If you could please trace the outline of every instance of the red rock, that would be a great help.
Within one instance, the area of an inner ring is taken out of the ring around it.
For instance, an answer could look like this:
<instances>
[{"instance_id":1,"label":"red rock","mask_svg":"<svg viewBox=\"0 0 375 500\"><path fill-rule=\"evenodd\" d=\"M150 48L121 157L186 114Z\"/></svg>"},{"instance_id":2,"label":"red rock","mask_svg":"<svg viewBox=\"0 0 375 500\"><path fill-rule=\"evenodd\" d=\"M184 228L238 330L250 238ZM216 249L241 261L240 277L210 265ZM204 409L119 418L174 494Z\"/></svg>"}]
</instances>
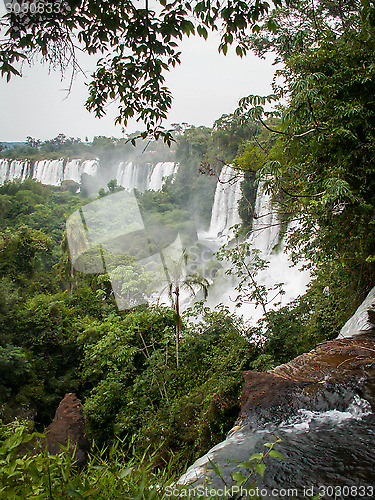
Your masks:
<instances>
[{"instance_id":1,"label":"red rock","mask_svg":"<svg viewBox=\"0 0 375 500\"><path fill-rule=\"evenodd\" d=\"M58 454L62 452L60 445L67 447L69 444L69 450L72 457L75 446L76 447L75 458L76 460L75 465L83 465L86 460L89 443L86 437L85 423L83 413L83 408L80 400L72 393L67 393L57 408L53 422L46 428L47 438L47 447L50 454Z\"/></svg>"}]
</instances>

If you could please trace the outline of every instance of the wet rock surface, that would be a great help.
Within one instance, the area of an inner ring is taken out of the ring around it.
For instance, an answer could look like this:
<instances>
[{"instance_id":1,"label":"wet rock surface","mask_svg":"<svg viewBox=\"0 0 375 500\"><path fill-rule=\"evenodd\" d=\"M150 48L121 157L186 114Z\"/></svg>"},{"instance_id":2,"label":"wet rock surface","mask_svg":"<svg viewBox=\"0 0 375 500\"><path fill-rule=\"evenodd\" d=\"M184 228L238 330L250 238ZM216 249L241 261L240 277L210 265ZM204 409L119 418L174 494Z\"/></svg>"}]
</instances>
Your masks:
<instances>
[{"instance_id":1,"label":"wet rock surface","mask_svg":"<svg viewBox=\"0 0 375 500\"><path fill-rule=\"evenodd\" d=\"M334 382L345 382L363 376L369 377L374 375L375 353L375 337L366 333L353 338L337 339L320 344L315 349L308 353L302 354L288 363L279 366L274 369L269 371L269 373L290 380L301 380L315 382L321 382L322 380Z\"/></svg>"},{"instance_id":2,"label":"wet rock surface","mask_svg":"<svg viewBox=\"0 0 375 500\"><path fill-rule=\"evenodd\" d=\"M69 446L69 451L72 456L73 450L76 448L74 456L76 466L83 466L87 458L87 453L89 449L89 443L86 437L86 431L82 405L80 400L72 393L67 393L57 408L53 422L46 428L47 438L47 447L50 454L58 454L62 452L60 445L67 447Z\"/></svg>"},{"instance_id":3,"label":"wet rock surface","mask_svg":"<svg viewBox=\"0 0 375 500\"><path fill-rule=\"evenodd\" d=\"M241 426L252 423L253 426L268 422L279 422L292 415L302 408L318 411L327 411L331 409L344 410L350 403L355 395L365 398L375 411L375 339L365 334L354 338L335 340L321 344L315 349L269 371L261 373L250 371L244 372L245 383L241 399L241 414L235 426Z\"/></svg>"},{"instance_id":4,"label":"wet rock surface","mask_svg":"<svg viewBox=\"0 0 375 500\"><path fill-rule=\"evenodd\" d=\"M304 381L296 381L283 378L267 372L260 372L248 371L244 373L245 384L242 392L241 401L241 413L234 427L240 428L245 425L251 425L255 427L268 422L273 421L278 417L283 418L287 415L294 414L299 408L298 400L302 396L304 388L309 384ZM275 409L277 409L276 415L274 415Z\"/></svg>"},{"instance_id":5,"label":"wet rock surface","mask_svg":"<svg viewBox=\"0 0 375 500\"><path fill-rule=\"evenodd\" d=\"M229 485L233 485L232 473L240 471L246 476L246 471L238 467L239 463L247 460L255 452L265 452L264 443L274 440L273 436L278 436L283 440L276 448L284 455L285 461L270 459L266 465L266 474L256 484L266 489L263 498L285 498L284 494L274 495L271 489L296 488L295 498L306 498L305 488L313 488L314 494L324 493L321 498L354 499L375 498L375 451L373 445L375 434L375 337L366 331L351 338L338 339L320 344L312 351L296 358L290 362L263 373L249 371L244 373L245 383L242 395L241 413L235 425L225 441L219 444L194 464L180 480L183 485L188 483L201 484L208 477L214 487L221 487L224 483L213 471L210 461L220 465L224 473L224 481ZM330 496L325 495L326 487L340 487ZM342 490L345 485L352 490Z\"/></svg>"}]
</instances>

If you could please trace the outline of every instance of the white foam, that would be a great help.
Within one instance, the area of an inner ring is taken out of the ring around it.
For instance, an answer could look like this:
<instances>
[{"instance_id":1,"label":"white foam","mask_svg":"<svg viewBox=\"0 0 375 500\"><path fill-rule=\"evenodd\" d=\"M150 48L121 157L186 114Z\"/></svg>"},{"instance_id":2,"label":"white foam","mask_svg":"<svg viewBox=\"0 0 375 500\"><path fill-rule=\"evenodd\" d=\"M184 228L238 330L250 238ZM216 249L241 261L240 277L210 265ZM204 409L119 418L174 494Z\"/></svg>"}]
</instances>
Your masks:
<instances>
[{"instance_id":1,"label":"white foam","mask_svg":"<svg viewBox=\"0 0 375 500\"><path fill-rule=\"evenodd\" d=\"M334 425L339 425L344 422L352 419L357 420L361 420L363 417L372 413L371 406L369 402L355 395L353 401L345 411L341 411L336 409L330 410L324 412L312 411L305 409L298 410L298 415L294 416L281 424L280 424L279 429L285 432L292 433L301 433L308 432L312 424L324 424L331 423Z\"/></svg>"}]
</instances>

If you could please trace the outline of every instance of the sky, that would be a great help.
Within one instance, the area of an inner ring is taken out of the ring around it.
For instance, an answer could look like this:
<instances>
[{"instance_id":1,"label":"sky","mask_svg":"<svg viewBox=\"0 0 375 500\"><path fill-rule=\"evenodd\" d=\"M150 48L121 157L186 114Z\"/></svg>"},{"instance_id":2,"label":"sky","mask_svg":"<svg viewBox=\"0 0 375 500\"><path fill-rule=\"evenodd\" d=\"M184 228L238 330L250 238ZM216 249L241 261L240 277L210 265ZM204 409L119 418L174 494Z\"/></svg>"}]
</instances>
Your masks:
<instances>
[{"instance_id":1,"label":"sky","mask_svg":"<svg viewBox=\"0 0 375 500\"><path fill-rule=\"evenodd\" d=\"M69 76L62 81L59 73L49 73L48 68L36 63L32 67L24 66L22 78L15 77L8 83L0 77L0 142L25 141L27 136L43 140L51 139L62 133L69 137L87 138L91 141L94 136L100 135L118 137L122 137L122 127L113 125L116 114L116 104L109 105L106 117L99 119L85 109L84 103L87 97L87 85L90 81L90 73L95 69L95 59L83 54L79 59L80 64L86 75L78 74L69 95L66 90L69 85ZM251 54L241 59L234 52L234 47L229 50L227 56L218 53L219 37L211 35L207 41L193 36L181 43L182 57L182 64L166 73L166 84L172 92L174 100L167 122L163 126L185 122L197 126L201 125L210 126L222 115L233 112L240 98L250 94L265 94L269 92L275 68L272 64L272 59L263 60ZM126 129L127 134L144 128L133 120ZM4 5L0 2L0 16L5 13Z\"/></svg>"}]
</instances>

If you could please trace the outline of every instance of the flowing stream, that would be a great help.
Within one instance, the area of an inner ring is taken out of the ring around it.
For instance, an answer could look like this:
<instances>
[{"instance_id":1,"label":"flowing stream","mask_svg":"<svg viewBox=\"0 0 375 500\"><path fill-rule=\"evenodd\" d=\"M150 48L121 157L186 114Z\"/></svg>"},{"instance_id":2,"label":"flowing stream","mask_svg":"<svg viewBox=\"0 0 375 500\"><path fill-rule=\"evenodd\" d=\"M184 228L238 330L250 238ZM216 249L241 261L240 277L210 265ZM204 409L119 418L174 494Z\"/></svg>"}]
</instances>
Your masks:
<instances>
[{"instance_id":1,"label":"flowing stream","mask_svg":"<svg viewBox=\"0 0 375 500\"><path fill-rule=\"evenodd\" d=\"M203 491L220 495L236 483L234 474L240 472L247 478L250 469L239 467L240 462L248 461L253 453L266 452L265 443L275 441L275 435L282 440L276 447L286 460L267 457L264 477L257 480L250 493L266 499L277 498L311 498L318 493L323 499L349 500L375 498L375 450L373 445L375 436L375 416L373 412L375 405L375 341L371 331L374 327L374 313L370 318L369 309L375 310L375 287L342 330L337 344L324 346L270 372L282 384L289 380L294 388L284 394L268 384L258 396L258 406L243 411L226 440L216 446L193 464L179 481L183 495L189 493L193 498L192 488L209 488ZM269 262L268 267L257 275L257 282L271 288L275 283L282 282L286 294L270 302L270 307L278 307L289 302L304 292L310 277L309 273L291 265L283 240L280 241L277 208L260 184L257 194L252 232L247 240L251 247L259 249L261 257ZM227 225L226 208L238 187L232 185L230 194L218 184L209 234L201 235L202 241L221 243L223 234L230 236L230 229ZM233 308L231 297L237 283L224 278L225 267L211 289L211 306L220 301ZM264 313L252 304L245 304L238 310L254 324ZM224 473L222 478L214 472L212 464L219 465ZM270 389L271 403L266 402L266 391ZM257 384L249 371L250 384ZM225 228L215 237L214 232L219 228ZM219 199L226 196L227 200Z\"/></svg>"},{"instance_id":2,"label":"flowing stream","mask_svg":"<svg viewBox=\"0 0 375 500\"><path fill-rule=\"evenodd\" d=\"M375 417L368 402L356 396L343 409L313 410L301 409L298 414L278 423L272 422L256 427L245 427L215 447L206 455L197 461L180 480L180 484L185 485L202 483L204 477L209 478L211 488L221 489L224 484L233 485L230 475L239 470L246 476L250 470L237 465L248 460L254 452L266 452L265 443L274 441L274 436L278 436L282 441L276 447L286 460L270 457L265 461L266 471L263 478L259 478L255 486L262 490L262 498L284 498L283 490L289 490L289 498L304 498L321 493L323 498L349 499L372 498L375 493L374 471L375 467L375 451L373 447L375 436ZM209 460L222 467L224 480L214 474Z\"/></svg>"},{"instance_id":3,"label":"flowing stream","mask_svg":"<svg viewBox=\"0 0 375 500\"><path fill-rule=\"evenodd\" d=\"M289 490L289 497L308 498L320 493L323 499L371 499L375 493L375 450L373 445L375 436L375 340L372 329L361 333L352 330L352 335L321 344L316 349L265 373L246 372L241 414L226 440L216 446L193 464L179 482L182 487L189 488L210 482L212 488L218 489L235 484L233 475L239 471L246 477L251 469L238 465L249 460L253 453L265 452L264 443L275 442L275 436L281 439L275 448L286 460L268 457L265 461L266 470L263 478L259 477L256 486L262 489L262 498L283 498L285 490ZM212 463L219 465L223 471L223 478L214 473Z\"/></svg>"}]
</instances>

